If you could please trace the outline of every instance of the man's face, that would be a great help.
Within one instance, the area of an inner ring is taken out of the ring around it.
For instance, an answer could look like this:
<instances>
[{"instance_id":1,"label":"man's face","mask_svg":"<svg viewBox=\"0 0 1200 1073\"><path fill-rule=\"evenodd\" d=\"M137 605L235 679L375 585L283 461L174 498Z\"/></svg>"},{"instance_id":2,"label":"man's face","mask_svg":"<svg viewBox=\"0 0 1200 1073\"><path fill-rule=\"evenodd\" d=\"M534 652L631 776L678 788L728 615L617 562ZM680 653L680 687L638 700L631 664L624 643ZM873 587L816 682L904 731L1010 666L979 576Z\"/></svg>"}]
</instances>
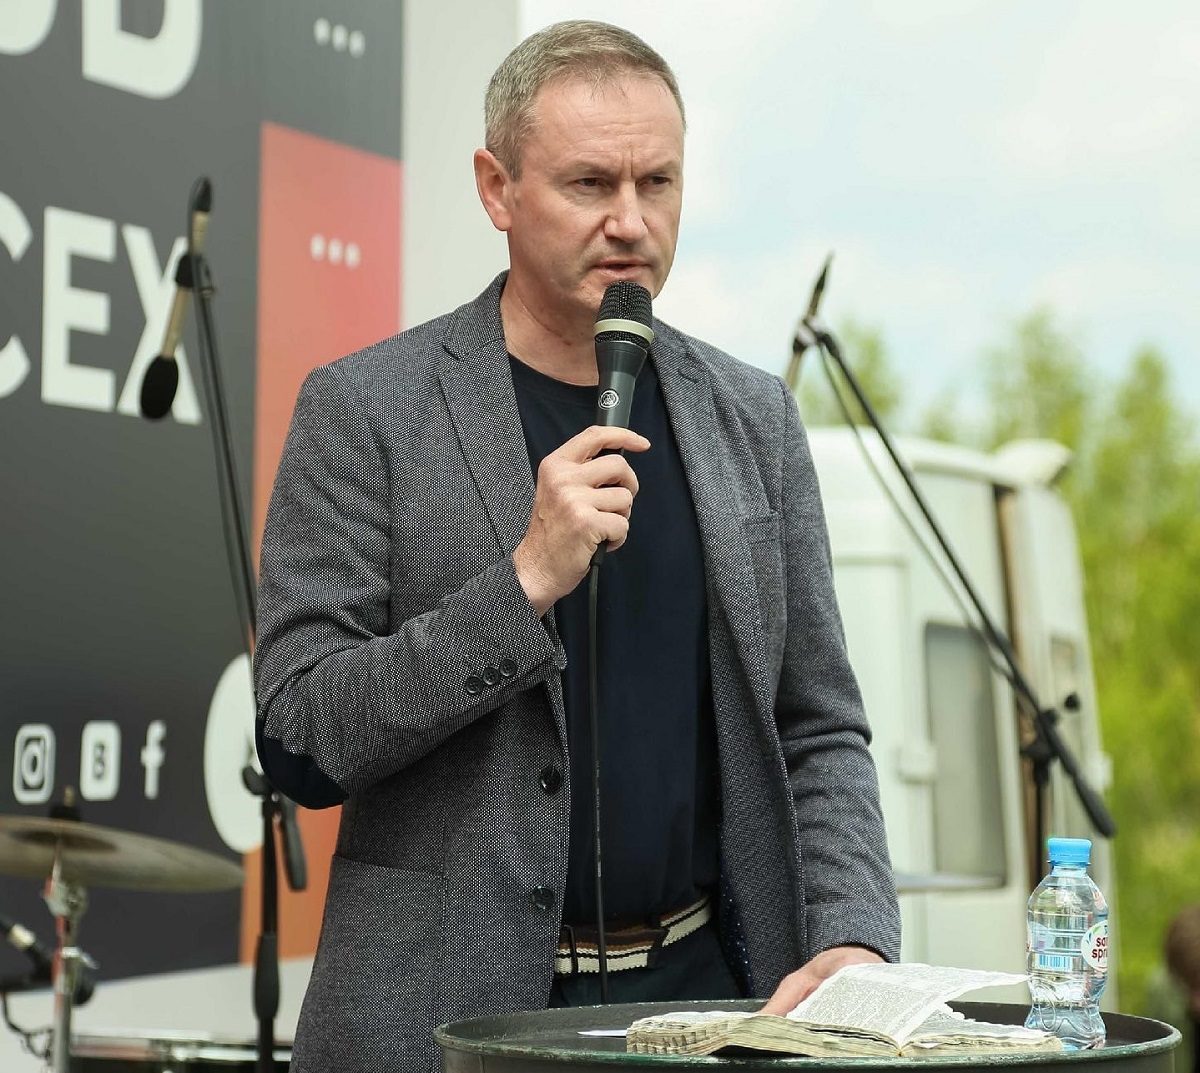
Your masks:
<instances>
[{"instance_id":1,"label":"man's face","mask_svg":"<svg viewBox=\"0 0 1200 1073\"><path fill-rule=\"evenodd\" d=\"M508 188L511 277L529 297L566 320L595 315L607 286L616 280L635 280L656 297L663 286L672 264L677 240L682 194L683 124L679 110L667 86L655 76L632 75L598 86L576 80L553 81L541 89L535 99L533 127L521 146L520 175Z\"/></svg>"}]
</instances>

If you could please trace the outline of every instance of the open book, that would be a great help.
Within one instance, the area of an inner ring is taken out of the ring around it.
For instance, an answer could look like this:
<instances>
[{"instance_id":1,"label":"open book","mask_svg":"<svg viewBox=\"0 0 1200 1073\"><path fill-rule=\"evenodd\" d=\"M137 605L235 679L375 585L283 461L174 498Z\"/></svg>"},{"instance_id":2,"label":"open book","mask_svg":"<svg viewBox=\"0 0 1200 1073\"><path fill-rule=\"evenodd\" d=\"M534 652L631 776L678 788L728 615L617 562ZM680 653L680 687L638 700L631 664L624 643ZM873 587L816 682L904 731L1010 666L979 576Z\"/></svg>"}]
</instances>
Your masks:
<instances>
[{"instance_id":1,"label":"open book","mask_svg":"<svg viewBox=\"0 0 1200 1073\"><path fill-rule=\"evenodd\" d=\"M946 1006L946 1000L980 988L1021 983L1026 977L1016 974L905 964L873 964L844 966L786 1016L725 1012L679 1012L636 1020L627 1032L627 1049L638 1053L703 1055L731 1046L821 1057L874 1056L882 1057L1062 1050L1061 1040L1049 1033L1013 1025L1000 1025L966 1019Z\"/></svg>"}]
</instances>

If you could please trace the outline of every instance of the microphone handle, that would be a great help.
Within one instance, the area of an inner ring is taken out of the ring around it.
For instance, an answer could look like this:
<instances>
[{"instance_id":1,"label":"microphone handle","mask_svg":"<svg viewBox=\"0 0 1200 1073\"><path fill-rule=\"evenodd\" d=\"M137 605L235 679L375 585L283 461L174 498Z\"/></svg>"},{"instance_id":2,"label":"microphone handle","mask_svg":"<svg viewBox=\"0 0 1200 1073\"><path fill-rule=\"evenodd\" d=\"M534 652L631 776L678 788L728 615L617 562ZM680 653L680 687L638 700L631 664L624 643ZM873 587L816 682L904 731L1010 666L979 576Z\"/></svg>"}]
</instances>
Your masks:
<instances>
[{"instance_id":1,"label":"microphone handle","mask_svg":"<svg viewBox=\"0 0 1200 1073\"><path fill-rule=\"evenodd\" d=\"M635 385L646 356L646 347L628 340L598 337L595 343L600 374L594 424L607 427L629 427ZM603 562L608 548L608 542L602 542L595 551L590 564L597 566ZM616 400L610 405L605 405L614 394ZM606 450L602 454L615 453Z\"/></svg>"},{"instance_id":2,"label":"microphone handle","mask_svg":"<svg viewBox=\"0 0 1200 1073\"><path fill-rule=\"evenodd\" d=\"M634 390L639 372L646 356L645 345L622 339L597 338L596 343L597 360L600 372L594 423L598 425L628 427L630 419Z\"/></svg>"}]
</instances>

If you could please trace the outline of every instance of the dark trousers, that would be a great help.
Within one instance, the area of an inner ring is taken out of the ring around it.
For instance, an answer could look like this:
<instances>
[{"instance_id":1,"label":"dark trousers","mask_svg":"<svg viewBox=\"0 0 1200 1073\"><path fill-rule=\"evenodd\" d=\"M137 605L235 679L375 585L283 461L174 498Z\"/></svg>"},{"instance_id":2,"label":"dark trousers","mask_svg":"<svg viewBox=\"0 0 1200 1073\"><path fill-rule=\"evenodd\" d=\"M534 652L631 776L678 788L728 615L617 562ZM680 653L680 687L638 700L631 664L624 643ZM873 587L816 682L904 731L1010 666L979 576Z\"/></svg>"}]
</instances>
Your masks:
<instances>
[{"instance_id":1,"label":"dark trousers","mask_svg":"<svg viewBox=\"0 0 1200 1073\"><path fill-rule=\"evenodd\" d=\"M715 923L710 921L689 936L661 949L658 961L653 967L628 969L608 974L610 1004L625 1003L741 998L742 993L722 953ZM548 1003L551 1007L600 1005L599 973L555 974Z\"/></svg>"}]
</instances>

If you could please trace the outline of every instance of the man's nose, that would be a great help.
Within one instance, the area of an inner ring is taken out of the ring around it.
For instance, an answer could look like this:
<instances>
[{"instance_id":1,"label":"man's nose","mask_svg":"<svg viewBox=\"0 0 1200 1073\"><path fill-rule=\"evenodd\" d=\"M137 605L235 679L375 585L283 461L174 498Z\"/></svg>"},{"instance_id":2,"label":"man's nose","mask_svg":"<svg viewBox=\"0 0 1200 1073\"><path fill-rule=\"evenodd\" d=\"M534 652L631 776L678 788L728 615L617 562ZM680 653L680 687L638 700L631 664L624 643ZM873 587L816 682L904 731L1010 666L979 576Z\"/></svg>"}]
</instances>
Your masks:
<instances>
[{"instance_id":1,"label":"man's nose","mask_svg":"<svg viewBox=\"0 0 1200 1073\"><path fill-rule=\"evenodd\" d=\"M625 243L633 243L642 239L647 232L636 184L621 184L614 193L605 225L606 237Z\"/></svg>"}]
</instances>

